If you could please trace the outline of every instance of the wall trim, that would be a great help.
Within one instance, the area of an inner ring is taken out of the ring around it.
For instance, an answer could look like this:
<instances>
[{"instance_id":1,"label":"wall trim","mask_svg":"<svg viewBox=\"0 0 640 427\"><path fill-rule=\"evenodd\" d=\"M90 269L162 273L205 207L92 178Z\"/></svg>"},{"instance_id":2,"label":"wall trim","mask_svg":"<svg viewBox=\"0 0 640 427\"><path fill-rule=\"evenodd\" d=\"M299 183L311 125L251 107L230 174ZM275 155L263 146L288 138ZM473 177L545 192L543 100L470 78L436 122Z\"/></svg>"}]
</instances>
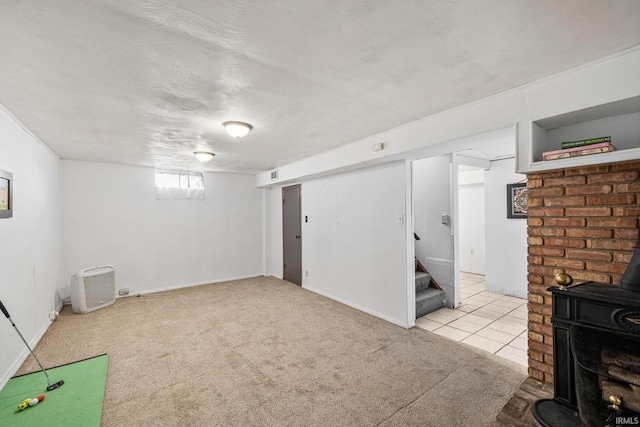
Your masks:
<instances>
[{"instance_id":1,"label":"wall trim","mask_svg":"<svg viewBox=\"0 0 640 427\"><path fill-rule=\"evenodd\" d=\"M25 347L22 352L11 366L6 373L4 373L0 379L0 390L5 386L7 382L11 379L30 355L29 350ZM54 321L49 320L48 319L38 332L33 340L29 342L29 346L34 349L48 329L53 322ZM41 361L46 370L47 368L46 361ZM59 311L62 307L61 303L57 309Z\"/></svg>"},{"instance_id":2,"label":"wall trim","mask_svg":"<svg viewBox=\"0 0 640 427\"><path fill-rule=\"evenodd\" d=\"M313 287L303 286L303 288L309 291L323 296L343 304L360 311L391 323L404 328L409 329L415 326L415 320L410 323L404 322L401 320L390 317L384 314L360 305L354 303L350 301L335 296L331 294Z\"/></svg>"},{"instance_id":3,"label":"wall trim","mask_svg":"<svg viewBox=\"0 0 640 427\"><path fill-rule=\"evenodd\" d=\"M168 291L191 287L201 286L210 284L214 284L238 280L240 280L264 276L266 276L262 273L256 273L247 275L237 276L226 278L181 284L168 286L166 287L149 289L140 292L133 290L125 298L136 295L130 295L135 292L142 295L153 293Z\"/></svg>"}]
</instances>

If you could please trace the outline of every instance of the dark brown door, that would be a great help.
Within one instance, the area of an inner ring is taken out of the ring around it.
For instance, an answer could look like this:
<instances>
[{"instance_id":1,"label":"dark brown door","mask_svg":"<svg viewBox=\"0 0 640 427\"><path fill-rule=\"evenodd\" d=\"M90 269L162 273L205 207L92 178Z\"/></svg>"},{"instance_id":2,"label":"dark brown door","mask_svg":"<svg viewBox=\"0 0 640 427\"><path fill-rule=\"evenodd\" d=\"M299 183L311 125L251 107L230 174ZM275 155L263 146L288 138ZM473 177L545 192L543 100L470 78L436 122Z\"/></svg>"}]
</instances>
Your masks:
<instances>
[{"instance_id":1,"label":"dark brown door","mask_svg":"<svg viewBox=\"0 0 640 427\"><path fill-rule=\"evenodd\" d=\"M297 185L289 187L282 188L283 203L283 279L301 286L302 282L301 249L301 185Z\"/></svg>"}]
</instances>

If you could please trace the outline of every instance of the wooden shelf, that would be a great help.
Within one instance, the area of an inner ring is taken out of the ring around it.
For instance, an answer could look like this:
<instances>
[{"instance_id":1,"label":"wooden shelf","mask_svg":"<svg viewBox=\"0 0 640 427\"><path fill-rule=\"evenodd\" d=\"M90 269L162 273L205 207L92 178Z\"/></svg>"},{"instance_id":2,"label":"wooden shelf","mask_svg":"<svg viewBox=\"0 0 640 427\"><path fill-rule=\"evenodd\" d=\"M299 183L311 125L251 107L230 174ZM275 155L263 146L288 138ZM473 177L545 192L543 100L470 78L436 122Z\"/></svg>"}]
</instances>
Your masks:
<instances>
[{"instance_id":1,"label":"wooden shelf","mask_svg":"<svg viewBox=\"0 0 640 427\"><path fill-rule=\"evenodd\" d=\"M536 172L610 163L640 159L640 96L633 97L562 114L529 121L529 146L526 152L529 158L527 172ZM542 152L560 149L561 142L595 138L604 136L611 136L611 143L618 149L613 152L603 153L562 159L543 161Z\"/></svg>"}]
</instances>

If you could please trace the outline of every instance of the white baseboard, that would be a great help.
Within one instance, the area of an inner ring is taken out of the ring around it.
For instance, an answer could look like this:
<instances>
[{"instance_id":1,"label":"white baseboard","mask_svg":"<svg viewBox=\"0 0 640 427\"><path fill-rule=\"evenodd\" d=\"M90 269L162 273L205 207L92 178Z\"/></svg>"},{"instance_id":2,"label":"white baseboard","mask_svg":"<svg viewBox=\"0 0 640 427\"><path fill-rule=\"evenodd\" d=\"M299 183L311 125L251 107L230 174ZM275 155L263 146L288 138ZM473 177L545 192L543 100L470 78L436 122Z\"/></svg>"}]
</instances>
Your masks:
<instances>
[{"instance_id":1,"label":"white baseboard","mask_svg":"<svg viewBox=\"0 0 640 427\"><path fill-rule=\"evenodd\" d=\"M521 291L514 289L507 288L496 286L488 283L484 286L486 291L499 294L523 299L527 299L527 290Z\"/></svg>"},{"instance_id":2,"label":"white baseboard","mask_svg":"<svg viewBox=\"0 0 640 427\"><path fill-rule=\"evenodd\" d=\"M136 296L134 294L138 294L142 295L146 294L162 292L190 287L200 286L210 284L221 283L230 281L247 279L252 278L263 276L263 273L256 273L254 274L246 275L205 281L181 284L158 288L148 289L149 290L138 291L134 289L130 291L129 295L123 296L125 297Z\"/></svg>"},{"instance_id":3,"label":"white baseboard","mask_svg":"<svg viewBox=\"0 0 640 427\"><path fill-rule=\"evenodd\" d=\"M7 382L11 379L22 365L26 359L30 356L30 351L25 347L23 351L19 356L16 361L12 364L8 371L4 373L2 373L2 377L0 377L0 390L5 386ZM29 345L33 350L53 322L50 320L45 322L45 323L42 327L38 332L36 336L29 344ZM62 307L61 303L57 309L59 311ZM47 367L45 363L41 361L46 370Z\"/></svg>"},{"instance_id":4,"label":"white baseboard","mask_svg":"<svg viewBox=\"0 0 640 427\"><path fill-rule=\"evenodd\" d=\"M341 303L358 310L396 325L402 327L406 329L410 329L411 327L415 326L415 321L413 325L408 324L407 322L396 319L387 315L368 308L343 299L335 296L324 291L311 287L303 286L303 288L310 291L321 295Z\"/></svg>"}]
</instances>

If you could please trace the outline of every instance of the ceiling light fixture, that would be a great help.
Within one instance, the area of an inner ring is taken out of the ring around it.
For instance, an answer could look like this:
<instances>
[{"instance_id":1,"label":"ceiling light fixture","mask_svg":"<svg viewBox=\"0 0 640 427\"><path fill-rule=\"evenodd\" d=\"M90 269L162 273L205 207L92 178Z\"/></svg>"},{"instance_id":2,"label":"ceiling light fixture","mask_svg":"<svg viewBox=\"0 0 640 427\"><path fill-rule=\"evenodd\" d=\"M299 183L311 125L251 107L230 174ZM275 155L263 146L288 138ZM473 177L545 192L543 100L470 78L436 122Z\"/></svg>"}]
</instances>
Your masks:
<instances>
[{"instance_id":1,"label":"ceiling light fixture","mask_svg":"<svg viewBox=\"0 0 640 427\"><path fill-rule=\"evenodd\" d=\"M240 138L245 136L252 130L252 126L248 123L237 121L229 121L222 123L228 133L233 137Z\"/></svg>"},{"instance_id":2,"label":"ceiling light fixture","mask_svg":"<svg viewBox=\"0 0 640 427\"><path fill-rule=\"evenodd\" d=\"M203 162L207 162L211 160L215 155L214 153L205 151L195 151L194 153L198 160L202 161Z\"/></svg>"}]
</instances>

